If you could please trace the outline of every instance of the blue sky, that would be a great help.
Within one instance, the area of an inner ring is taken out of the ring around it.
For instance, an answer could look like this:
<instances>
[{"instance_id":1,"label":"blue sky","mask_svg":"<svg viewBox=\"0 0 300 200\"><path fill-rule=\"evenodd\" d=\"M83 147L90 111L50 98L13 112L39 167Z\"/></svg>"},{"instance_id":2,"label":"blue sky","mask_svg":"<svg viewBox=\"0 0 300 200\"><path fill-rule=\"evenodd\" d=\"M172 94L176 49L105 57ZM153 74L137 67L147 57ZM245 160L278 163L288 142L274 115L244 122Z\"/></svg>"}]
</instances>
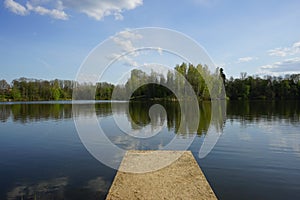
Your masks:
<instances>
[{"instance_id":1,"label":"blue sky","mask_svg":"<svg viewBox=\"0 0 300 200\"><path fill-rule=\"evenodd\" d=\"M300 1L296 0L278 1L267 0L263 1L209 0L184 0L180 1L168 0L103 0L99 1L87 0L76 1L68 0L4 0L0 6L0 79L11 81L16 78L23 77L45 79L74 79L79 68L84 59L94 47L107 38L125 29L145 27L160 27L172 29L183 33L191 37L204 47L217 66L223 67L227 76L239 77L240 72L246 72L250 75L281 75L295 73L300 73Z\"/></svg>"}]
</instances>

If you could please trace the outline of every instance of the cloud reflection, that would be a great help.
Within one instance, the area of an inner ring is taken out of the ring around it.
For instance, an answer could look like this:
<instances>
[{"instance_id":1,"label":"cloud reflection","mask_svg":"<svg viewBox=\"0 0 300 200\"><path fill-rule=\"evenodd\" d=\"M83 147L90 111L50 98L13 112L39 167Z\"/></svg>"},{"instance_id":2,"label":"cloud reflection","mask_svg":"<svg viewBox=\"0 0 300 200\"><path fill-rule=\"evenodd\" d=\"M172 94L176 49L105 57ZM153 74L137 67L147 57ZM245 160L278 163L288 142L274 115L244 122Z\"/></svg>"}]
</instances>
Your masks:
<instances>
[{"instance_id":1,"label":"cloud reflection","mask_svg":"<svg viewBox=\"0 0 300 200\"><path fill-rule=\"evenodd\" d=\"M68 178L66 177L59 177L61 178L57 178L45 181L41 181L35 184L25 184L17 186L7 193L7 197L9 200L12 199L41 199L45 200L50 199L64 199L64 189L68 184Z\"/></svg>"}]
</instances>

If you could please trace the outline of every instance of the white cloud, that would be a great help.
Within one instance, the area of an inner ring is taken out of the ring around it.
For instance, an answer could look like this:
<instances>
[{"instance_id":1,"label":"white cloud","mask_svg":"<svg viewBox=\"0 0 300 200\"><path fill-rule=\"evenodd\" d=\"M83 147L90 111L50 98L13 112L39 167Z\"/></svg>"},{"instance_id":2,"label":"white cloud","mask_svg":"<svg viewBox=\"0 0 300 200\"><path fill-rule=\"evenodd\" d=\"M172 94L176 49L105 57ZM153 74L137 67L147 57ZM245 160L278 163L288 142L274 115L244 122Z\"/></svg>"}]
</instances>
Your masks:
<instances>
[{"instance_id":1,"label":"white cloud","mask_svg":"<svg viewBox=\"0 0 300 200\"><path fill-rule=\"evenodd\" d=\"M277 48L273 49L268 51L268 52L270 56L275 56L284 57L290 54L291 54L291 52L290 48Z\"/></svg>"},{"instance_id":2,"label":"white cloud","mask_svg":"<svg viewBox=\"0 0 300 200\"><path fill-rule=\"evenodd\" d=\"M122 51L128 53L130 52L135 55L139 52L132 52L136 50L136 47L134 47L133 43L138 40L142 39L142 35L138 34L133 31L127 30L126 30L117 34L113 39L114 43L119 46Z\"/></svg>"},{"instance_id":3,"label":"white cloud","mask_svg":"<svg viewBox=\"0 0 300 200\"><path fill-rule=\"evenodd\" d=\"M28 11L31 11L41 15L48 15L53 18L56 19L66 20L68 19L68 15L62 10L54 9L48 9L44 7L40 6L34 6L29 2L27 2L26 5Z\"/></svg>"},{"instance_id":4,"label":"white cloud","mask_svg":"<svg viewBox=\"0 0 300 200\"><path fill-rule=\"evenodd\" d=\"M125 55L121 57L121 59L123 62L123 64L131 67L138 67L139 66L138 62L134 61L136 60L130 56L127 56Z\"/></svg>"},{"instance_id":5,"label":"white cloud","mask_svg":"<svg viewBox=\"0 0 300 200\"><path fill-rule=\"evenodd\" d=\"M122 37L120 38L135 40L144 38L142 37L143 36L139 34L134 32L129 29L128 30L122 31L119 33L118 32L118 37Z\"/></svg>"},{"instance_id":6,"label":"white cloud","mask_svg":"<svg viewBox=\"0 0 300 200\"><path fill-rule=\"evenodd\" d=\"M293 44L293 48L297 49L298 51L300 48L300 41L298 42L297 42Z\"/></svg>"},{"instance_id":7,"label":"white cloud","mask_svg":"<svg viewBox=\"0 0 300 200\"><path fill-rule=\"evenodd\" d=\"M259 69L259 74L264 75L272 75L276 76L285 74L289 74L300 73L300 57L295 57L297 58L288 59L278 62L276 62L272 64L261 66Z\"/></svg>"},{"instance_id":8,"label":"white cloud","mask_svg":"<svg viewBox=\"0 0 300 200\"><path fill-rule=\"evenodd\" d=\"M122 15L119 13L115 13L114 16L115 16L115 20L123 20L124 19L123 15Z\"/></svg>"},{"instance_id":9,"label":"white cloud","mask_svg":"<svg viewBox=\"0 0 300 200\"><path fill-rule=\"evenodd\" d=\"M131 40L118 37L115 37L113 40L117 45L121 47L123 51L128 52L134 51L135 49L133 45Z\"/></svg>"},{"instance_id":10,"label":"white cloud","mask_svg":"<svg viewBox=\"0 0 300 200\"><path fill-rule=\"evenodd\" d=\"M143 0L100 0L102 1L88 0L77 1L71 0L62 0L64 5L67 7L75 10L85 14L97 20L101 20L102 19L106 16L112 15L115 16L115 19L123 19L123 17L121 13L126 10L131 10L143 4Z\"/></svg>"},{"instance_id":11,"label":"white cloud","mask_svg":"<svg viewBox=\"0 0 300 200\"><path fill-rule=\"evenodd\" d=\"M28 14L28 10L26 9L27 8L18 3L12 0L5 0L4 2L4 6L12 12L16 14L21 15L23 16Z\"/></svg>"},{"instance_id":12,"label":"white cloud","mask_svg":"<svg viewBox=\"0 0 300 200\"><path fill-rule=\"evenodd\" d=\"M270 56L276 56L283 57L287 56L294 55L300 52L300 41L295 43L289 47L281 47L269 50L268 52Z\"/></svg>"},{"instance_id":13,"label":"white cloud","mask_svg":"<svg viewBox=\"0 0 300 200\"><path fill-rule=\"evenodd\" d=\"M118 54L114 54L106 58L110 60L117 59L122 60L124 65L129 66L137 67L139 65L135 58L136 57L139 55L139 52L135 46L134 43L141 39L142 39L142 35L141 35L130 30L126 30L121 32L120 32L115 36L113 37L113 41L118 47L118 52L120 49L120 53Z\"/></svg>"},{"instance_id":14,"label":"white cloud","mask_svg":"<svg viewBox=\"0 0 300 200\"><path fill-rule=\"evenodd\" d=\"M69 0L56 0L52 1L46 0L27 0L25 4L23 5L14 0L5 0L4 3L5 7L11 11L19 15L24 15L34 12L41 15L47 15L52 17L52 18L65 20L69 18L69 15L64 11L67 9L86 14L88 16L97 20L101 20L106 16L114 16L116 20L122 20L123 18L122 13L127 10L131 10L143 4L143 0L103 0L99 1L91 0L83 0L79 1Z\"/></svg>"},{"instance_id":15,"label":"white cloud","mask_svg":"<svg viewBox=\"0 0 300 200\"><path fill-rule=\"evenodd\" d=\"M243 58L239 58L237 62L238 63L243 63L248 62L259 59L256 57L241 57Z\"/></svg>"},{"instance_id":16,"label":"white cloud","mask_svg":"<svg viewBox=\"0 0 300 200\"><path fill-rule=\"evenodd\" d=\"M131 41L129 40L123 40L119 38L114 38L114 42L120 46L122 46L122 47L124 51L128 51L129 52L134 50L134 48Z\"/></svg>"}]
</instances>

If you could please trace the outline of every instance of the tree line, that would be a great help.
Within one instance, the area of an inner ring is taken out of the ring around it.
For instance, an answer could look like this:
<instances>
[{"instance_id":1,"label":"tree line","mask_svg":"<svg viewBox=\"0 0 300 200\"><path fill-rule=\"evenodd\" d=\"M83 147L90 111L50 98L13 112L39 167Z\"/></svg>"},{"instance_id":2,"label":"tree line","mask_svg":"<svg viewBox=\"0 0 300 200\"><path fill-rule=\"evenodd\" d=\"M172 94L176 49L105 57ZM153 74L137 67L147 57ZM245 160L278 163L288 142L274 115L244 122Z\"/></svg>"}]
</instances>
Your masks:
<instances>
[{"instance_id":1,"label":"tree line","mask_svg":"<svg viewBox=\"0 0 300 200\"><path fill-rule=\"evenodd\" d=\"M182 63L181 65L176 65L174 70L168 70L167 74L158 73L152 70L149 74L139 69L135 69L131 71L131 75L125 85L117 85L115 89L120 99L167 99L171 100L181 98L189 98L189 96L194 95L200 100L210 100L212 97L210 93L212 91L215 93L213 98L225 98L225 95L222 97L222 83L223 81L219 75L220 71L210 72L208 66L199 64L195 66L191 64Z\"/></svg>"},{"instance_id":2,"label":"tree line","mask_svg":"<svg viewBox=\"0 0 300 200\"><path fill-rule=\"evenodd\" d=\"M285 77L279 76L278 77L272 76L266 76L262 78L258 76L255 77L251 76L247 76L247 73L243 72L240 78L235 79L231 77L230 79L225 81L225 85L227 97L232 100L246 99L255 100L259 99L261 100L292 99L296 100L300 99L300 74L285 75Z\"/></svg>"},{"instance_id":3,"label":"tree line","mask_svg":"<svg viewBox=\"0 0 300 200\"><path fill-rule=\"evenodd\" d=\"M73 88L79 84L74 81L68 80L59 80L57 79L49 81L45 80L32 79L24 78L23 77L18 79L13 80L10 85L6 80L0 80L0 101L39 101L62 100L71 100L73 93ZM100 100L107 100L111 99L111 95L114 87L112 84L104 82L105 83L97 83L96 88L96 94L95 99ZM85 87L85 85L81 85L81 89Z\"/></svg>"},{"instance_id":4,"label":"tree line","mask_svg":"<svg viewBox=\"0 0 300 200\"><path fill-rule=\"evenodd\" d=\"M274 100L275 99L300 99L300 74L287 75L284 77L266 76L262 78L258 76L248 76L244 71L239 78L232 78L227 79L222 68L218 69L214 72L210 72L207 66L200 64L196 66L189 64L183 63L180 65L176 65L174 70L170 70L165 74L160 74L152 70L150 73L137 69L133 69L129 78L124 85L115 85L105 82L98 83L94 85L87 83L80 84L74 81L68 80L60 80L56 79L51 81L34 79L22 78L16 79L9 83L5 80L0 80L0 101L41 101L58 100L85 99L106 100L112 99L113 91L116 95L114 99L174 99L179 97L174 95L179 92L183 95L186 95L187 85L192 88L195 94L199 100L208 100L216 98L224 98L223 93L225 88L227 99L231 100L260 99ZM75 98L73 95L74 87L76 89ZM222 85L226 86L223 89ZM213 98L212 93L215 95Z\"/></svg>"}]
</instances>

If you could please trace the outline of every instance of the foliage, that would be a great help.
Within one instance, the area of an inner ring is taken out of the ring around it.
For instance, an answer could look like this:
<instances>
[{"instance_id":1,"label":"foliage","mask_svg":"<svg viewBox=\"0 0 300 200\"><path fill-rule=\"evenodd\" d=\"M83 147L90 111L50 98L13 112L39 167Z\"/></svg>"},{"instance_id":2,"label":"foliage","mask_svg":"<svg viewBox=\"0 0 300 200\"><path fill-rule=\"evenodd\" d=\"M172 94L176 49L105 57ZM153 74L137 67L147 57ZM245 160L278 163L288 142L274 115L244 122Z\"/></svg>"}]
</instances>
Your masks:
<instances>
[{"instance_id":1,"label":"foliage","mask_svg":"<svg viewBox=\"0 0 300 200\"><path fill-rule=\"evenodd\" d=\"M195 66L191 64L182 63L181 65L176 65L174 70L170 70L165 74L160 74L154 71L147 73L137 69L133 69L127 82L123 85L115 85L105 82L98 83L95 85L87 83L80 84L70 80L60 80L56 79L50 81L24 78L14 79L10 85L6 80L0 80L0 101L38 101L61 100L80 99L111 100L113 92L115 93L114 99L123 100L129 98L133 100L140 99L167 99L171 100L179 98L186 97L187 86L190 86L199 100L221 99L225 97L224 90L226 90L227 98L232 100L249 99L264 99L268 100L279 99L300 99L300 74L287 75L284 77L276 77L266 76L263 78L259 77L247 76L247 73L242 72L240 78L233 78L227 79L223 69L217 69L214 73L210 72L207 66L199 64ZM182 96L176 97L172 90L176 93L180 92ZM73 88L76 88L78 92L73 97Z\"/></svg>"},{"instance_id":2,"label":"foliage","mask_svg":"<svg viewBox=\"0 0 300 200\"><path fill-rule=\"evenodd\" d=\"M267 99L271 100L276 99L300 99L300 74L286 75L285 78L279 77L275 77L267 76L263 78L250 76L246 77L245 73L242 73L240 78L233 79L232 76L228 81L227 79L225 83L227 96L232 100L247 99Z\"/></svg>"},{"instance_id":3,"label":"foliage","mask_svg":"<svg viewBox=\"0 0 300 200\"><path fill-rule=\"evenodd\" d=\"M169 70L166 75L166 78L163 74L159 74L153 71L148 76L145 72L136 69L131 72L131 76L125 85L127 93L132 94L130 99L174 99L183 97L188 98L188 91L187 87L191 87L194 91L196 96L201 100L208 100L212 98L216 98L221 98L222 87L222 80L219 75L218 69L215 73L210 73L207 66L200 65L195 66L191 64L182 63L181 65L176 65L175 70L173 71ZM213 91L216 95L213 97L209 94L209 91ZM180 95L180 96L175 97L175 94ZM142 85L147 82L149 84Z\"/></svg>"},{"instance_id":4,"label":"foliage","mask_svg":"<svg viewBox=\"0 0 300 200\"><path fill-rule=\"evenodd\" d=\"M38 101L61 100L71 100L73 93L73 87L75 83L74 81L66 80L59 80L57 79L49 81L45 80L30 79L21 77L23 78L13 80L11 84L9 84L4 80L0 80L0 101ZM114 86L108 83L98 83L96 90L96 95L95 99L98 100L110 99ZM87 85L80 85L82 90L86 91ZM81 99L86 99L87 91L82 95Z\"/></svg>"}]
</instances>

